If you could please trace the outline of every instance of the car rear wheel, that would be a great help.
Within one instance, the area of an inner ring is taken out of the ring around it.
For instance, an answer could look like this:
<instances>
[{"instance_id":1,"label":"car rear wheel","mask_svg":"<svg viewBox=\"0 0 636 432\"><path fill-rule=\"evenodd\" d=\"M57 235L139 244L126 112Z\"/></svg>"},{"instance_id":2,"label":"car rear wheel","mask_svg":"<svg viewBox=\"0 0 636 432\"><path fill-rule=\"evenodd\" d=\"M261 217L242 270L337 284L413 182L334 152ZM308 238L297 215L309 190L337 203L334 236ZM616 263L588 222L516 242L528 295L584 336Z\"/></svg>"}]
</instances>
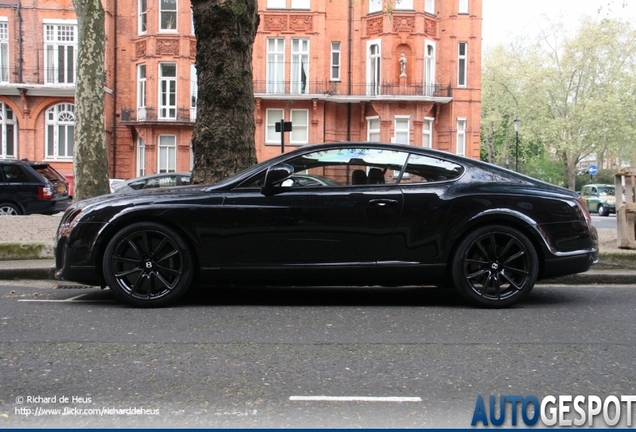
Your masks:
<instances>
[{"instance_id":1,"label":"car rear wheel","mask_svg":"<svg viewBox=\"0 0 636 432\"><path fill-rule=\"evenodd\" d=\"M0 216L13 216L20 215L21 213L20 209L16 205L9 203L0 203Z\"/></svg>"},{"instance_id":2,"label":"car rear wheel","mask_svg":"<svg viewBox=\"0 0 636 432\"><path fill-rule=\"evenodd\" d=\"M501 226L486 226L476 230L468 235L459 245L452 263L452 277L455 287L464 298L473 304L484 307L497 308L510 306L525 297L532 289L536 281L538 273L538 257L533 245L525 235L513 228Z\"/></svg>"},{"instance_id":3,"label":"car rear wheel","mask_svg":"<svg viewBox=\"0 0 636 432\"><path fill-rule=\"evenodd\" d=\"M157 223L136 223L127 227L115 235L107 246L103 259L104 278L116 297L129 304L139 307L157 307L166 305L175 301L187 291L193 278L193 260L189 247L174 230Z\"/></svg>"}]
</instances>

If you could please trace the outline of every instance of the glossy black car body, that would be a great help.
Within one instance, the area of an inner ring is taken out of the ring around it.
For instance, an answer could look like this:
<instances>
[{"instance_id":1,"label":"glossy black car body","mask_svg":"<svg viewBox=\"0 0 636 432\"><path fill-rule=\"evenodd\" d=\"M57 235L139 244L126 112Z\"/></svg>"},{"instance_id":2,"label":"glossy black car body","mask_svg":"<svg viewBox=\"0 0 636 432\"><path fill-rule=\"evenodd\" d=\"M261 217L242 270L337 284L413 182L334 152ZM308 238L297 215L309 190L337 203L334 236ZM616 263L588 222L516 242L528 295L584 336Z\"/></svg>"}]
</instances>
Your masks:
<instances>
[{"instance_id":1,"label":"glossy black car body","mask_svg":"<svg viewBox=\"0 0 636 432\"><path fill-rule=\"evenodd\" d=\"M119 299L137 306L160 306L174 301L193 283L217 284L302 285L424 285L449 283L474 304L489 307L506 307L525 297L539 279L587 271L597 257L596 232L577 194L485 163L437 151L392 144L346 143L308 146L266 161L215 185L191 186L104 196L74 204L63 216L57 235L56 254L57 278L110 287ZM295 173L320 176L338 184L303 186L288 181Z\"/></svg>"},{"instance_id":2,"label":"glossy black car body","mask_svg":"<svg viewBox=\"0 0 636 432\"><path fill-rule=\"evenodd\" d=\"M2 159L0 163L0 215L54 214L65 210L70 204L72 199L69 194L69 186L65 178L47 163L23 160L14 160Z\"/></svg>"}]
</instances>

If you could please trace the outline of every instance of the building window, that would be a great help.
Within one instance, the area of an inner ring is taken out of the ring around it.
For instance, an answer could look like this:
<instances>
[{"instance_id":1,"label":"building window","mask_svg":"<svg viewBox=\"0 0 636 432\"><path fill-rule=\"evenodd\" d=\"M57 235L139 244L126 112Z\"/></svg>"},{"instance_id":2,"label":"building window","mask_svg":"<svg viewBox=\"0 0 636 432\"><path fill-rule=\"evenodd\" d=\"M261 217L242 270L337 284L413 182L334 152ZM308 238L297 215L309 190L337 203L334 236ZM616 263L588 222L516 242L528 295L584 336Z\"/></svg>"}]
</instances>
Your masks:
<instances>
[{"instance_id":1,"label":"building window","mask_svg":"<svg viewBox=\"0 0 636 432\"><path fill-rule=\"evenodd\" d=\"M367 44L367 51L368 55L367 64L367 95L380 95L381 63L381 56L380 41L369 41Z\"/></svg>"},{"instance_id":2,"label":"building window","mask_svg":"<svg viewBox=\"0 0 636 432\"><path fill-rule=\"evenodd\" d=\"M382 0L369 0L369 13L380 12L382 9Z\"/></svg>"},{"instance_id":3,"label":"building window","mask_svg":"<svg viewBox=\"0 0 636 432\"><path fill-rule=\"evenodd\" d=\"M310 9L310 0L291 0L291 8L294 9Z\"/></svg>"},{"instance_id":4,"label":"building window","mask_svg":"<svg viewBox=\"0 0 636 432\"><path fill-rule=\"evenodd\" d=\"M147 30L147 0L138 0L138 34L146 34Z\"/></svg>"},{"instance_id":5,"label":"building window","mask_svg":"<svg viewBox=\"0 0 636 432\"><path fill-rule=\"evenodd\" d=\"M309 39L292 39L292 45L291 80L291 93L296 94L307 94L309 91Z\"/></svg>"},{"instance_id":6,"label":"building window","mask_svg":"<svg viewBox=\"0 0 636 432\"><path fill-rule=\"evenodd\" d=\"M143 176L146 174L145 165L145 142L142 137L138 137L136 145L136 177Z\"/></svg>"},{"instance_id":7,"label":"building window","mask_svg":"<svg viewBox=\"0 0 636 432\"><path fill-rule=\"evenodd\" d=\"M424 91L426 96L433 96L436 89L435 76L435 65L436 61L435 56L435 43L427 40L425 43L425 61L424 80L425 84Z\"/></svg>"},{"instance_id":8,"label":"building window","mask_svg":"<svg viewBox=\"0 0 636 432\"><path fill-rule=\"evenodd\" d=\"M423 123L423 139L422 146L425 148L433 148L433 128L434 118L425 117Z\"/></svg>"},{"instance_id":9,"label":"building window","mask_svg":"<svg viewBox=\"0 0 636 432\"><path fill-rule=\"evenodd\" d=\"M75 82L77 45L76 34L76 25L45 24L45 51L44 55L46 84L71 84Z\"/></svg>"},{"instance_id":10,"label":"building window","mask_svg":"<svg viewBox=\"0 0 636 432\"><path fill-rule=\"evenodd\" d=\"M137 120L142 121L146 119L146 109L147 105L146 100L146 64L139 64L137 67Z\"/></svg>"},{"instance_id":11,"label":"building window","mask_svg":"<svg viewBox=\"0 0 636 432\"><path fill-rule=\"evenodd\" d=\"M177 26L177 0L160 0L160 11L159 15L160 19L160 29L165 31L170 30L176 30Z\"/></svg>"},{"instance_id":12,"label":"building window","mask_svg":"<svg viewBox=\"0 0 636 432\"><path fill-rule=\"evenodd\" d=\"M435 0L425 0L425 12L431 14L435 14Z\"/></svg>"},{"instance_id":13,"label":"building window","mask_svg":"<svg viewBox=\"0 0 636 432\"><path fill-rule=\"evenodd\" d=\"M46 159L64 159L71 160L73 156L74 140L74 127L75 123L74 110L74 105L64 103L55 105L47 110L45 115L46 123Z\"/></svg>"},{"instance_id":14,"label":"building window","mask_svg":"<svg viewBox=\"0 0 636 432\"><path fill-rule=\"evenodd\" d=\"M196 121L197 107L198 91L197 70L195 64L191 64L191 70L190 93L190 121Z\"/></svg>"},{"instance_id":15,"label":"building window","mask_svg":"<svg viewBox=\"0 0 636 432\"><path fill-rule=\"evenodd\" d=\"M285 85L285 73L284 69L285 53L285 42L283 38L268 38L267 43L267 93L283 93Z\"/></svg>"},{"instance_id":16,"label":"building window","mask_svg":"<svg viewBox=\"0 0 636 432\"><path fill-rule=\"evenodd\" d=\"M8 26L8 22L4 21L0 21L0 82L7 83L9 80L9 43ZM4 20L6 18L0 18Z\"/></svg>"},{"instance_id":17,"label":"building window","mask_svg":"<svg viewBox=\"0 0 636 432\"><path fill-rule=\"evenodd\" d=\"M469 13L468 6L468 0L459 0L458 13L461 14L467 14Z\"/></svg>"},{"instance_id":18,"label":"building window","mask_svg":"<svg viewBox=\"0 0 636 432\"><path fill-rule=\"evenodd\" d=\"M458 87L467 87L467 42L460 42L458 45Z\"/></svg>"},{"instance_id":19,"label":"building window","mask_svg":"<svg viewBox=\"0 0 636 432\"><path fill-rule=\"evenodd\" d=\"M194 142L190 141L189 150L189 154L190 158L189 163L189 170L192 171L193 171L194 167L194 154L193 143Z\"/></svg>"},{"instance_id":20,"label":"building window","mask_svg":"<svg viewBox=\"0 0 636 432\"><path fill-rule=\"evenodd\" d=\"M308 124L309 110L291 110L290 116L292 124L292 130L290 134L290 144L295 144L299 145L308 144L309 140L309 129Z\"/></svg>"},{"instance_id":21,"label":"building window","mask_svg":"<svg viewBox=\"0 0 636 432\"><path fill-rule=\"evenodd\" d=\"M0 102L0 124L2 136L1 137L2 140L0 150L0 158L17 158L17 131L16 122L13 111L4 103Z\"/></svg>"},{"instance_id":22,"label":"building window","mask_svg":"<svg viewBox=\"0 0 636 432\"><path fill-rule=\"evenodd\" d=\"M159 63L159 119L176 119L176 86L177 82L176 67L176 63Z\"/></svg>"},{"instance_id":23,"label":"building window","mask_svg":"<svg viewBox=\"0 0 636 432\"><path fill-rule=\"evenodd\" d=\"M466 148L466 118L457 118L457 144L456 153L461 156L465 156Z\"/></svg>"},{"instance_id":24,"label":"building window","mask_svg":"<svg viewBox=\"0 0 636 432\"><path fill-rule=\"evenodd\" d=\"M266 144L281 144L281 139L280 132L276 132L276 123L280 122L284 117L284 110L280 109L266 109Z\"/></svg>"},{"instance_id":25,"label":"building window","mask_svg":"<svg viewBox=\"0 0 636 432\"><path fill-rule=\"evenodd\" d=\"M379 117L367 117L367 141L372 142L380 142L380 125L381 125Z\"/></svg>"},{"instance_id":26,"label":"building window","mask_svg":"<svg viewBox=\"0 0 636 432\"><path fill-rule=\"evenodd\" d=\"M270 9L285 9L286 7L286 0L267 0L267 8Z\"/></svg>"},{"instance_id":27,"label":"building window","mask_svg":"<svg viewBox=\"0 0 636 432\"><path fill-rule=\"evenodd\" d=\"M400 144L410 144L410 116L395 116L394 127L394 142Z\"/></svg>"},{"instance_id":28,"label":"building window","mask_svg":"<svg viewBox=\"0 0 636 432\"><path fill-rule=\"evenodd\" d=\"M341 42L331 42L331 72L330 79L333 81L340 81L341 51Z\"/></svg>"},{"instance_id":29,"label":"building window","mask_svg":"<svg viewBox=\"0 0 636 432\"><path fill-rule=\"evenodd\" d=\"M414 9L413 4L413 0L400 0L395 2L394 6L394 10L412 10Z\"/></svg>"},{"instance_id":30,"label":"building window","mask_svg":"<svg viewBox=\"0 0 636 432\"><path fill-rule=\"evenodd\" d=\"M158 173L168 173L176 171L176 135L159 135L158 140L159 140L158 151Z\"/></svg>"}]
</instances>

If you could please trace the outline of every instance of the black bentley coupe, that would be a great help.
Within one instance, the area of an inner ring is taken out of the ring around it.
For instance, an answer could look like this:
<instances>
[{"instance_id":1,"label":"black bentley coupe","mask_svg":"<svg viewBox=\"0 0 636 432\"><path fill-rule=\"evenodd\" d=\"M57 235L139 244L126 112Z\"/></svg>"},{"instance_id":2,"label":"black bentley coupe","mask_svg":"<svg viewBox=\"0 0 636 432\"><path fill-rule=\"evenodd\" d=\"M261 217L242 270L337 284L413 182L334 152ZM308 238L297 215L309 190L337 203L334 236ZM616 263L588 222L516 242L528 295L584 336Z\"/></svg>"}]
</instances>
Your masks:
<instances>
[{"instance_id":1,"label":"black bentley coupe","mask_svg":"<svg viewBox=\"0 0 636 432\"><path fill-rule=\"evenodd\" d=\"M261 163L219 183L106 195L72 204L63 215L56 237L56 276L60 279L110 288L119 300L141 308L172 304L194 284L210 286L241 284L300 286L366 286L439 285L453 286L470 303L484 307L507 307L525 298L537 280L587 271L597 259L597 240L590 216L576 193L499 167L444 152L404 145L372 143L337 143L306 146Z\"/></svg>"}]
</instances>

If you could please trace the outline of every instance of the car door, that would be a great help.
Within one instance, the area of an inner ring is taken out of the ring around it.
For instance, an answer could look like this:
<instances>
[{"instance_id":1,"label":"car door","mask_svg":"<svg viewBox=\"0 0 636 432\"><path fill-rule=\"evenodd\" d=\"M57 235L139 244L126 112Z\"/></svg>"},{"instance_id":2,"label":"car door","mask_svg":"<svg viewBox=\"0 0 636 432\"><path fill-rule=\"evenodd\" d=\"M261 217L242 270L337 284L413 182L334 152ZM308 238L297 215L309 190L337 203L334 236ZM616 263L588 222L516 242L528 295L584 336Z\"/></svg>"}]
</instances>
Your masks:
<instances>
[{"instance_id":1,"label":"car door","mask_svg":"<svg viewBox=\"0 0 636 432\"><path fill-rule=\"evenodd\" d=\"M288 182L289 186L280 185L270 194L264 194L259 187L263 173L228 194L224 202L224 212L230 216L231 225L223 226L221 232L223 269L250 268L270 268L347 266L362 267L375 265L392 235L401 212L403 200L402 193L390 173L386 173L387 183L351 185L350 176L355 168L388 170L378 160L368 155L367 160L351 161L351 155L337 155L344 159L336 164L336 154L326 155L324 160L313 160L311 155L305 155L305 161L289 161L296 168L305 168L304 174L329 181L301 182L307 186L296 186L299 182ZM405 161L406 154L395 156Z\"/></svg>"}]
</instances>

